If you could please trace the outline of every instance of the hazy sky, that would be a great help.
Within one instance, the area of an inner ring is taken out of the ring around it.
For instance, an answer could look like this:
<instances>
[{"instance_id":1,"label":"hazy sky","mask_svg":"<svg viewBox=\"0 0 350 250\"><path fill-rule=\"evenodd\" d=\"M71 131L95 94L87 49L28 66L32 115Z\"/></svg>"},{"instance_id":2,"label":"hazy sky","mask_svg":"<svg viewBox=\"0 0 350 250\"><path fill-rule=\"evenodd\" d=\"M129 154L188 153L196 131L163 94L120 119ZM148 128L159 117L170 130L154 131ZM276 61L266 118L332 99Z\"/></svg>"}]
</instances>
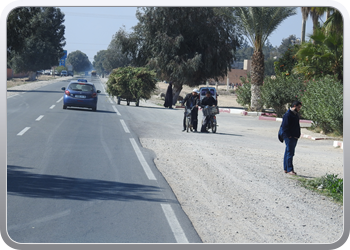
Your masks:
<instances>
[{"instance_id":1,"label":"hazy sky","mask_svg":"<svg viewBox=\"0 0 350 250\"><path fill-rule=\"evenodd\" d=\"M65 20L66 32L65 30L66 45L64 49L69 53L74 51L79 50L86 54L92 63L98 51L107 49L108 46L114 34L124 25L127 30L129 30L138 23L138 21L135 15L137 7L61 7L61 9L65 15ZM301 37L301 25L302 21L300 7L297 10L297 14L286 19L275 31L269 38L270 43L274 46L279 46L284 38L295 35L299 38ZM309 17L307 24L307 29L306 34L312 33L312 22Z\"/></svg>"}]
</instances>

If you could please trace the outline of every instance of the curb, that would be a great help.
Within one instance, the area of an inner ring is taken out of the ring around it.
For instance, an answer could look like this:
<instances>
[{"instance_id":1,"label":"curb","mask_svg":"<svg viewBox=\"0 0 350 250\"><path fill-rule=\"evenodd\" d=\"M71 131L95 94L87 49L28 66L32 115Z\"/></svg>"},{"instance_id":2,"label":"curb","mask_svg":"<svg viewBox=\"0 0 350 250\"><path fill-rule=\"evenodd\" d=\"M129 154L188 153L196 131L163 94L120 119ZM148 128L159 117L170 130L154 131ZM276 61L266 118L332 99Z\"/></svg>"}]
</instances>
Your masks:
<instances>
[{"instance_id":1,"label":"curb","mask_svg":"<svg viewBox=\"0 0 350 250\"><path fill-rule=\"evenodd\" d=\"M278 121L282 122L282 118L270 117L263 116L259 116L259 120L265 120ZM307 120L300 120L300 123L313 123L313 121Z\"/></svg>"},{"instance_id":2,"label":"curb","mask_svg":"<svg viewBox=\"0 0 350 250\"><path fill-rule=\"evenodd\" d=\"M341 147L339 148L343 149L343 142L341 141L335 141L334 140L333 145L335 148Z\"/></svg>"}]
</instances>

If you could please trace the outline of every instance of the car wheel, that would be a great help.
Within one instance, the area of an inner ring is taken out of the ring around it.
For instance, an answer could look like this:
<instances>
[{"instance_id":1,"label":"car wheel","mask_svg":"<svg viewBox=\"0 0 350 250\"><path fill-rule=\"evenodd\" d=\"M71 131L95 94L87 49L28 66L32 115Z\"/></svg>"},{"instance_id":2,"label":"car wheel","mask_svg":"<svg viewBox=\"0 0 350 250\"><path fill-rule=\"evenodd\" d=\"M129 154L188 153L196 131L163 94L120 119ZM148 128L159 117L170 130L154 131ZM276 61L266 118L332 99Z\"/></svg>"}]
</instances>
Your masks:
<instances>
[{"instance_id":1,"label":"car wheel","mask_svg":"<svg viewBox=\"0 0 350 250\"><path fill-rule=\"evenodd\" d=\"M67 109L67 106L65 105L63 105L63 109Z\"/></svg>"},{"instance_id":2,"label":"car wheel","mask_svg":"<svg viewBox=\"0 0 350 250\"><path fill-rule=\"evenodd\" d=\"M92 111L96 111L97 109L97 107L93 107L92 110Z\"/></svg>"}]
</instances>

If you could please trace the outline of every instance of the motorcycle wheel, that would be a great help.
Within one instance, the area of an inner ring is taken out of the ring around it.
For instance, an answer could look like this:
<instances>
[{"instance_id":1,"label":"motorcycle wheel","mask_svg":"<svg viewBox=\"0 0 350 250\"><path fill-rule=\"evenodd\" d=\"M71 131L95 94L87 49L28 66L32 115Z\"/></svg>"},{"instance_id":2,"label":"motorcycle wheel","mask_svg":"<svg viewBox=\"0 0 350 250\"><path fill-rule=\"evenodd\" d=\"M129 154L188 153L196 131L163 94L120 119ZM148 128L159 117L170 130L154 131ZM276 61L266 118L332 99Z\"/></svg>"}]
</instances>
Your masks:
<instances>
[{"instance_id":1,"label":"motorcycle wheel","mask_svg":"<svg viewBox=\"0 0 350 250\"><path fill-rule=\"evenodd\" d=\"M215 133L216 133L217 129L217 125L213 118L212 119L211 123L212 127L212 132Z\"/></svg>"}]
</instances>

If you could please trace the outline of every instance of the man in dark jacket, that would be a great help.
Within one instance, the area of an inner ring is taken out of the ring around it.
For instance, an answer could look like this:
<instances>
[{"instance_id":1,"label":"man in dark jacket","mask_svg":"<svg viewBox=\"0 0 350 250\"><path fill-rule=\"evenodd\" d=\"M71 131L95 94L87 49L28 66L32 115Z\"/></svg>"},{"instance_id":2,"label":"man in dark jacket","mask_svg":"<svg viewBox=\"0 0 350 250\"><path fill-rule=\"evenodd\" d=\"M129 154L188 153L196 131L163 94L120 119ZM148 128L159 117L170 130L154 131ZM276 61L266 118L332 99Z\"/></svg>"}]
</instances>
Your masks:
<instances>
[{"instance_id":1,"label":"man in dark jacket","mask_svg":"<svg viewBox=\"0 0 350 250\"><path fill-rule=\"evenodd\" d=\"M191 115L191 119L194 131L197 132L198 120L198 114L199 98L198 93L200 92L196 89L195 88L192 92L192 93L187 94L182 102L183 105L185 105L185 110L183 122L183 133L186 129L186 111L187 109L191 110L192 109Z\"/></svg>"},{"instance_id":2,"label":"man in dark jacket","mask_svg":"<svg viewBox=\"0 0 350 250\"><path fill-rule=\"evenodd\" d=\"M300 122L299 124L300 118L299 112L302 105L300 101L296 101L292 103L291 108L284 114L282 124L282 135L286 145L286 148L284 156L284 172L293 175L297 175L294 171L293 161L293 157L295 152L295 148L299 139L301 134L300 127Z\"/></svg>"},{"instance_id":3,"label":"man in dark jacket","mask_svg":"<svg viewBox=\"0 0 350 250\"><path fill-rule=\"evenodd\" d=\"M210 91L207 91L206 93L206 97L203 98L201 102L201 107L204 108L206 106L216 106L217 104L217 100L213 97L212 96ZM204 116L204 111L203 113L203 120L201 130L201 132L205 132L203 133L209 132L206 129L206 128L208 121L209 117L208 116Z\"/></svg>"}]
</instances>

